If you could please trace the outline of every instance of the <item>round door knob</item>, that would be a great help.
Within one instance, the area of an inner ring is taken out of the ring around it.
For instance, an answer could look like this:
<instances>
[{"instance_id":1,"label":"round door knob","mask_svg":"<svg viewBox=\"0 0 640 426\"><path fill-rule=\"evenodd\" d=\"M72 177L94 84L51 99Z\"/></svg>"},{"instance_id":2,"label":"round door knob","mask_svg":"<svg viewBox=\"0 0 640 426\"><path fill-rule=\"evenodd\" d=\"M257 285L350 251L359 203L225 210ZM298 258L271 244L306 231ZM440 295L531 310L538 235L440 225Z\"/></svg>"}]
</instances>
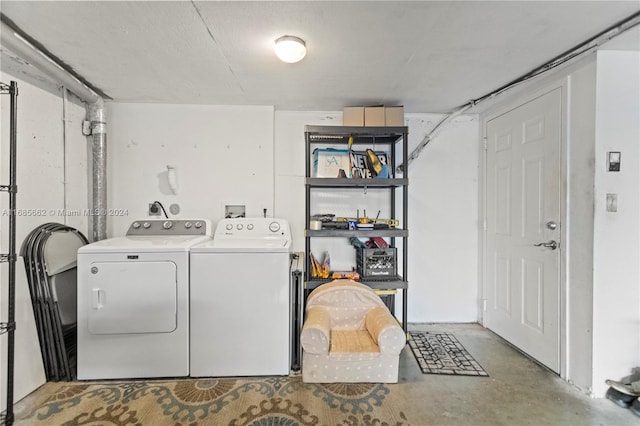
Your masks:
<instances>
[{"instance_id":1,"label":"round door knob","mask_svg":"<svg viewBox=\"0 0 640 426\"><path fill-rule=\"evenodd\" d=\"M556 222L552 221L550 221L546 223L547 228L551 230L553 230L557 229L558 226Z\"/></svg>"},{"instance_id":2,"label":"round door knob","mask_svg":"<svg viewBox=\"0 0 640 426\"><path fill-rule=\"evenodd\" d=\"M169 230L167 229L171 229L173 226L173 222L169 221L165 221L163 224L163 228Z\"/></svg>"}]
</instances>

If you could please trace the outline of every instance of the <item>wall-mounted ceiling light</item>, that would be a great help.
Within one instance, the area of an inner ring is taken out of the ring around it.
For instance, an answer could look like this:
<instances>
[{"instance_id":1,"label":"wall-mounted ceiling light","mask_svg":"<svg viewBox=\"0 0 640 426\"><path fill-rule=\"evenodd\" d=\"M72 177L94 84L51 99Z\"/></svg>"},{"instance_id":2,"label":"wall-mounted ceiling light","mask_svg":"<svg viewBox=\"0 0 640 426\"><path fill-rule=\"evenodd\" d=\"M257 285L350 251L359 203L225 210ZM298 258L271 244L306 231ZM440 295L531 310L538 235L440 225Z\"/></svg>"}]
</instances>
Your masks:
<instances>
[{"instance_id":1,"label":"wall-mounted ceiling light","mask_svg":"<svg viewBox=\"0 0 640 426\"><path fill-rule=\"evenodd\" d=\"M275 40L274 50L279 59L288 63L295 63L303 59L306 54L306 48L305 41L297 37L286 35Z\"/></svg>"}]
</instances>

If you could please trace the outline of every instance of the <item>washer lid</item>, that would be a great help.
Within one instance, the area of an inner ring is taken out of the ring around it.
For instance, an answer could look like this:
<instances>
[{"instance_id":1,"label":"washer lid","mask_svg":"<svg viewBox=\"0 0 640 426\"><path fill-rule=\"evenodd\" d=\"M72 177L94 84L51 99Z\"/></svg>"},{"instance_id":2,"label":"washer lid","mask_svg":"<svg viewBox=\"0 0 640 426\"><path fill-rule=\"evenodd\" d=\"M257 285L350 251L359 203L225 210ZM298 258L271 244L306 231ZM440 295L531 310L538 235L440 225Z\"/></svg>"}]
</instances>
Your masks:
<instances>
[{"instance_id":1,"label":"washer lid","mask_svg":"<svg viewBox=\"0 0 640 426\"><path fill-rule=\"evenodd\" d=\"M84 253L110 253L136 251L137 252L188 252L191 247L196 244L211 240L211 238L206 236L197 236L179 235L177 236L129 236L106 239L83 246L78 251L79 254Z\"/></svg>"},{"instance_id":2,"label":"washer lid","mask_svg":"<svg viewBox=\"0 0 640 426\"><path fill-rule=\"evenodd\" d=\"M291 241L279 238L262 238L258 239L216 239L202 243L192 247L191 251L195 253L204 253L211 252L224 253L247 252L289 252L291 248Z\"/></svg>"}]
</instances>

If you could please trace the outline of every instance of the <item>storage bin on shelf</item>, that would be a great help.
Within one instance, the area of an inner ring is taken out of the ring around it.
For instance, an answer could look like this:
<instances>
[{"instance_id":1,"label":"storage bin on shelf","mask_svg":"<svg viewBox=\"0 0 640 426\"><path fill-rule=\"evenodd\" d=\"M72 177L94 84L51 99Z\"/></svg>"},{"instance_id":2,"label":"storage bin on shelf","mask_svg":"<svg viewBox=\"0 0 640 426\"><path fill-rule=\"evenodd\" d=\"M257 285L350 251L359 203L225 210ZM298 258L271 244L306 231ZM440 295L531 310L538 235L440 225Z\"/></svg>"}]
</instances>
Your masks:
<instances>
[{"instance_id":1,"label":"storage bin on shelf","mask_svg":"<svg viewBox=\"0 0 640 426\"><path fill-rule=\"evenodd\" d=\"M391 280L397 278L397 249L394 247L388 247L386 248L356 248L356 268L362 279L368 279Z\"/></svg>"}]
</instances>

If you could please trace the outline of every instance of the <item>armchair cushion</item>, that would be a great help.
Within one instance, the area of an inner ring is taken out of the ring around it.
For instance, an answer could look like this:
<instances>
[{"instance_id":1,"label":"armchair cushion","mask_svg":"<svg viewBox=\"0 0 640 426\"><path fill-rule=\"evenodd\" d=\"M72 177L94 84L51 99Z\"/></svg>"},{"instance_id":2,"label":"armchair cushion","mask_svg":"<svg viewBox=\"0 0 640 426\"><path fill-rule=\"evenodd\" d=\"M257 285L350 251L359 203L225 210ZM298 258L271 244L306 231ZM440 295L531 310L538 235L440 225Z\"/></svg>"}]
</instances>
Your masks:
<instances>
[{"instance_id":1,"label":"armchair cushion","mask_svg":"<svg viewBox=\"0 0 640 426\"><path fill-rule=\"evenodd\" d=\"M367 330L333 330L331 333L330 351L332 354L341 353L379 353L380 351L378 346Z\"/></svg>"}]
</instances>

